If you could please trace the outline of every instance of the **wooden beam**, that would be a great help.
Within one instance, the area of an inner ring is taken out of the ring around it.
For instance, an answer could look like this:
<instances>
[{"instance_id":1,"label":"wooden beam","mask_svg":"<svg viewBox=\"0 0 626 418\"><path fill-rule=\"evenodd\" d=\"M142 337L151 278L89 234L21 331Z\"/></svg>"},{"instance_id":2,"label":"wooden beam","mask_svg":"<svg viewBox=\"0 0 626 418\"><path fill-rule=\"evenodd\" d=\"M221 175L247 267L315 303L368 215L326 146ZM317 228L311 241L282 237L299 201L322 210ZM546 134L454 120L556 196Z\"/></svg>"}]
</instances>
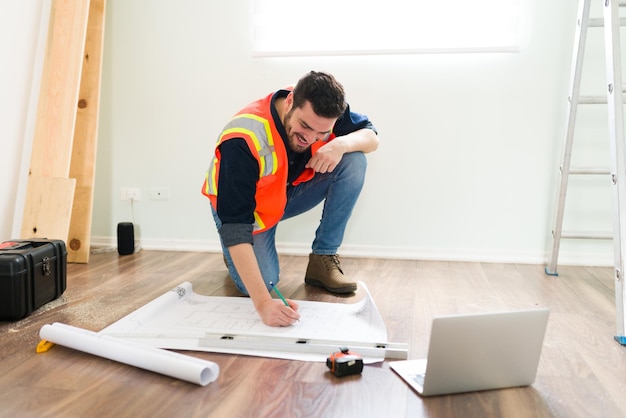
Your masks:
<instances>
[{"instance_id":1,"label":"wooden beam","mask_svg":"<svg viewBox=\"0 0 626 418\"><path fill-rule=\"evenodd\" d=\"M27 185L26 200L31 203L25 207L24 218L22 225L21 236L26 237L58 239L66 235L69 228L69 223L71 215L76 179L56 177L35 177L31 176Z\"/></svg>"},{"instance_id":2,"label":"wooden beam","mask_svg":"<svg viewBox=\"0 0 626 418\"><path fill-rule=\"evenodd\" d=\"M68 262L87 263L89 259L94 188L98 125L102 64L102 56L104 36L105 0L91 0L90 4L85 46L84 49L82 70L70 169L70 177L76 179L76 190L74 195L73 208L68 237Z\"/></svg>"},{"instance_id":3,"label":"wooden beam","mask_svg":"<svg viewBox=\"0 0 626 418\"><path fill-rule=\"evenodd\" d=\"M44 177L69 177L71 154L82 63L82 53L84 49L89 4L89 0L53 0L52 4L47 46L44 61L41 85L31 158L30 175Z\"/></svg>"},{"instance_id":4,"label":"wooden beam","mask_svg":"<svg viewBox=\"0 0 626 418\"><path fill-rule=\"evenodd\" d=\"M80 85L90 0L52 0L46 49L44 58L32 149L28 181L21 232L21 238L27 239L32 237L68 240L71 216L73 212L78 213L82 208L73 211L76 180L70 177L70 165L72 158L79 88Z\"/></svg>"}]
</instances>

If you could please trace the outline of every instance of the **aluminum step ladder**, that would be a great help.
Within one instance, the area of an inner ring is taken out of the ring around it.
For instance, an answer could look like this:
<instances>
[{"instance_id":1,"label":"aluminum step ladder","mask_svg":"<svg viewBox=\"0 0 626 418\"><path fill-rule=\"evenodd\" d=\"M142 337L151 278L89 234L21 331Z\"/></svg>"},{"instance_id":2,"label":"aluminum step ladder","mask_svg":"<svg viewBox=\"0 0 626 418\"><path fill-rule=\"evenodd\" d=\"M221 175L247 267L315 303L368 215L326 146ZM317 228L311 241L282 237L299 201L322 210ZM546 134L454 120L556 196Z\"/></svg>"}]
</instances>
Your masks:
<instances>
[{"instance_id":1,"label":"aluminum step ladder","mask_svg":"<svg viewBox=\"0 0 626 418\"><path fill-rule=\"evenodd\" d=\"M603 18L590 18L591 0L580 0L575 38L569 90L567 131L561 170L561 175L556 218L553 231L553 244L550 262L545 270L548 275L556 276L560 243L562 238L596 239L612 239L614 250L616 317L617 332L614 339L622 345L626 345L625 327L624 285L626 249L623 242L626 232L626 147L624 133L624 118L623 111L624 95L622 85L620 37L620 26L626 26L626 19L620 19L619 8L626 7L626 1L608 0L596 0L602 2ZM613 234L564 232L562 228L566 194L570 175L597 175L600 174L610 175L613 199ZM578 169L570 167L577 109L579 104L607 104L610 151L610 170L598 169ZM604 27L604 40L606 63L606 96L580 96L580 89L584 52L588 27Z\"/></svg>"}]
</instances>

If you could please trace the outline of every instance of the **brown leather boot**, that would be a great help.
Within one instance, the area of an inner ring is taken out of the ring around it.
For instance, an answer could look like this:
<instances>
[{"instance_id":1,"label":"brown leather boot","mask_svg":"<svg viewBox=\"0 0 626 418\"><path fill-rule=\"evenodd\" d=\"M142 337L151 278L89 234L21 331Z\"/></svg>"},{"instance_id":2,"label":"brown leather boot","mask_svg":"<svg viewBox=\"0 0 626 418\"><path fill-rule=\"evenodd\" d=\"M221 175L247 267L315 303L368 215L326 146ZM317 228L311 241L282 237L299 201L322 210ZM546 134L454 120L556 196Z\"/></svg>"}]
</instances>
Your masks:
<instances>
[{"instance_id":1,"label":"brown leather boot","mask_svg":"<svg viewBox=\"0 0 626 418\"><path fill-rule=\"evenodd\" d=\"M341 268L339 259L337 255L318 255L310 253L309 258L309 263L305 275L305 284L322 287L330 292L343 294L356 291L357 287L356 283L346 279Z\"/></svg>"}]
</instances>

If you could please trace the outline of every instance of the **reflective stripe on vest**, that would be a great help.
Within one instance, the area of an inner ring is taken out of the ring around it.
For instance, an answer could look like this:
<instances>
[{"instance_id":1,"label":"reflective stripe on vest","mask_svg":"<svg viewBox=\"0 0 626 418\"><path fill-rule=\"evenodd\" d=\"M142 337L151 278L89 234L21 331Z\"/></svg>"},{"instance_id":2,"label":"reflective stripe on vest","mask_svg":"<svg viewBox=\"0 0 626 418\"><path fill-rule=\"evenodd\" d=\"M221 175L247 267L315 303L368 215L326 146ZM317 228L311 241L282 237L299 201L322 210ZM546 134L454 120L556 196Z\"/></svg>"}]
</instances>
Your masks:
<instances>
[{"instance_id":1,"label":"reflective stripe on vest","mask_svg":"<svg viewBox=\"0 0 626 418\"><path fill-rule=\"evenodd\" d=\"M253 141L256 150L259 156L260 171L259 176L261 177L266 175L275 174L278 165L277 158L274 146L274 140L272 136L270 125L268 120L253 114L241 114L234 117L225 127L220 137L220 143L223 137L235 133L239 133L247 136Z\"/></svg>"}]
</instances>

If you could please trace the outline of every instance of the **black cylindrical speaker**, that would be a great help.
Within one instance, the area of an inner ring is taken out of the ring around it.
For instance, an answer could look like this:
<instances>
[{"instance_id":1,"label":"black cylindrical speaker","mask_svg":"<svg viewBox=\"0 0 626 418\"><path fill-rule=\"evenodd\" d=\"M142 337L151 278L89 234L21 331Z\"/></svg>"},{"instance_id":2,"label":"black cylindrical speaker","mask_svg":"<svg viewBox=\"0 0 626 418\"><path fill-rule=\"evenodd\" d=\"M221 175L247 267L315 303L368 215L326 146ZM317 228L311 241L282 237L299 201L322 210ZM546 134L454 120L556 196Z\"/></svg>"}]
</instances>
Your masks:
<instances>
[{"instance_id":1,"label":"black cylindrical speaker","mask_svg":"<svg viewBox=\"0 0 626 418\"><path fill-rule=\"evenodd\" d=\"M133 223L129 222L122 222L117 224L117 232L118 254L121 255L129 255L134 253L134 228Z\"/></svg>"}]
</instances>

